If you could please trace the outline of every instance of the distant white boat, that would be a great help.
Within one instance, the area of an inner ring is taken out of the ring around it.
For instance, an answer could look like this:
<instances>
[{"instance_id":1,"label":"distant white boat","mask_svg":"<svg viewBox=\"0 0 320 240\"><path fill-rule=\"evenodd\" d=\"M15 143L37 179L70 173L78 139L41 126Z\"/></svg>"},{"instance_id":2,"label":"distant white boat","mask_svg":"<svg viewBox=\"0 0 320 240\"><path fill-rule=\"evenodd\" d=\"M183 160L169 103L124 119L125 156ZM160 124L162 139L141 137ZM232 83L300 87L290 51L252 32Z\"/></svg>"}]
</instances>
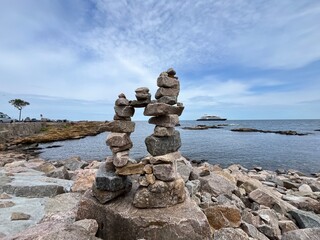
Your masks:
<instances>
[{"instance_id":1,"label":"distant white boat","mask_svg":"<svg viewBox=\"0 0 320 240\"><path fill-rule=\"evenodd\" d=\"M223 121L227 120L226 118L222 118L217 116L211 115L205 115L200 118L195 121Z\"/></svg>"}]
</instances>

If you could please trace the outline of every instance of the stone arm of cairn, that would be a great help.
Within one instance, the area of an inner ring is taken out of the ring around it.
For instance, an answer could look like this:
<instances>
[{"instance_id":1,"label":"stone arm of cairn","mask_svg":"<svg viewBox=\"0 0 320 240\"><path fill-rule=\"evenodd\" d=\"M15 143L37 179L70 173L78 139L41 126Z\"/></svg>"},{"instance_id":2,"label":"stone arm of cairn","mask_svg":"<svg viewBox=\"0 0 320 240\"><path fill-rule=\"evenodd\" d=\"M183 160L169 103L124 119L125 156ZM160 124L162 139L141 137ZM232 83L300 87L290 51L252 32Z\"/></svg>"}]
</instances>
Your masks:
<instances>
[{"instance_id":1,"label":"stone arm of cairn","mask_svg":"<svg viewBox=\"0 0 320 240\"><path fill-rule=\"evenodd\" d=\"M178 151L181 145L180 133L174 128L179 122L179 117L182 113L184 108L182 104L177 102L180 89L180 84L173 69L169 69L168 71L161 73L157 80L158 89L155 95L156 100L151 101L151 96L148 88L143 87L136 89L136 100L128 101L124 94L120 94L115 103L115 112L114 121L108 124L111 132L108 136L106 141L113 154L113 157L108 157L106 163L101 165L96 177L96 181L93 187L93 194L101 203L105 203L120 195L124 194L131 190L132 184L126 176L136 174L140 174L139 181L139 187L134 197L133 205L138 208L158 208L172 206L184 201L186 197L184 182L177 172L176 161L182 156ZM135 123L130 121L134 113L134 108L144 107L144 116L152 116L148 123L155 124L154 133L145 140L147 150L150 154L138 163L129 158L129 151L132 147L132 143L129 135L134 131Z\"/></svg>"}]
</instances>

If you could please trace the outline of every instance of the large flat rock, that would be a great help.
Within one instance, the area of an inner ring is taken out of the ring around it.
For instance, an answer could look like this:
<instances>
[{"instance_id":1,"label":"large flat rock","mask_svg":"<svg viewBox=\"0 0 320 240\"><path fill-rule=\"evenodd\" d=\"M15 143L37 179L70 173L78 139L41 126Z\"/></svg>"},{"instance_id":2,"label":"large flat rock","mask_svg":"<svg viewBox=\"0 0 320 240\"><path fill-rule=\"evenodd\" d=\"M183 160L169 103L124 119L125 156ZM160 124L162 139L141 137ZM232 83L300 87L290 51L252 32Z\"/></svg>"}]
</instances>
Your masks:
<instances>
[{"instance_id":1,"label":"large flat rock","mask_svg":"<svg viewBox=\"0 0 320 240\"><path fill-rule=\"evenodd\" d=\"M80 203L77 219L96 219L99 225L98 236L104 239L130 240L131 239L164 239L168 240L185 239L191 240L206 239L211 239L210 226L204 214L196 204L196 203L187 198L185 202L168 208L144 209L138 209L133 206L132 202L134 191L131 191L127 196L122 196L111 202L104 205L99 203L92 195L92 191L88 190L84 195Z\"/></svg>"},{"instance_id":2,"label":"large flat rock","mask_svg":"<svg viewBox=\"0 0 320 240\"><path fill-rule=\"evenodd\" d=\"M73 182L74 181L47 177L43 173L35 170L29 169L22 169L23 171L12 174L14 176L10 176L10 180L0 186L0 193L3 192L14 195L18 197L28 197L32 198L47 197L52 197L58 194L70 191Z\"/></svg>"},{"instance_id":3,"label":"large flat rock","mask_svg":"<svg viewBox=\"0 0 320 240\"><path fill-rule=\"evenodd\" d=\"M7 208L0 208L0 232L8 236L12 235L24 230L29 227L34 225L41 220L45 212L44 210L44 206L47 200L46 198L30 198L14 197L14 196L9 200L15 203L15 205L11 207ZM13 212L21 212L27 214L31 216L29 220L11 221L10 217Z\"/></svg>"},{"instance_id":4,"label":"large flat rock","mask_svg":"<svg viewBox=\"0 0 320 240\"><path fill-rule=\"evenodd\" d=\"M290 231L286 233L282 236L282 240L318 240L320 237L320 228L307 228L305 229L301 229Z\"/></svg>"},{"instance_id":5,"label":"large flat rock","mask_svg":"<svg viewBox=\"0 0 320 240\"><path fill-rule=\"evenodd\" d=\"M174 135L167 137L157 137L153 135L149 136L145 139L145 143L147 147L147 151L153 156L165 155L166 154L178 151L178 150L181 146L181 140L179 131L174 131Z\"/></svg>"}]
</instances>

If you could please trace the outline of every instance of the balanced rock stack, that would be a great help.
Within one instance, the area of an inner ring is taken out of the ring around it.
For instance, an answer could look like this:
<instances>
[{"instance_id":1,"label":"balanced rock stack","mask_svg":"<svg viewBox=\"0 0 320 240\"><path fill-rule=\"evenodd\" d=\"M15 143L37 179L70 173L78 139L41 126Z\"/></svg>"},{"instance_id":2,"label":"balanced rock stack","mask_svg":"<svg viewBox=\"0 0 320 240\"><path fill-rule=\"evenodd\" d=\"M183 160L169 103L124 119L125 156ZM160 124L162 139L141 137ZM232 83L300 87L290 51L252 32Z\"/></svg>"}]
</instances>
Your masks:
<instances>
[{"instance_id":1,"label":"balanced rock stack","mask_svg":"<svg viewBox=\"0 0 320 240\"><path fill-rule=\"evenodd\" d=\"M105 203L120 195L130 191L132 184L126 176L116 174L116 168L120 168L125 166L132 161L129 157L129 151L133 145L129 135L135 130L135 123L130 120L134 113L134 108L130 104L125 95L121 93L115 103L115 108L114 106L115 113L114 120L108 124L108 127L111 132L108 136L106 142L113 154L113 156L107 158L106 163L100 165L100 167L96 175L96 180L92 188L94 196L102 203Z\"/></svg>"},{"instance_id":2,"label":"balanced rock stack","mask_svg":"<svg viewBox=\"0 0 320 240\"><path fill-rule=\"evenodd\" d=\"M174 69L170 69L166 72L161 73L157 81L157 84L159 88L155 96L157 100L150 103L145 107L144 116L153 116L149 119L149 123L155 124L154 132L151 136L147 137L145 141L148 151L151 155L141 160L146 163L144 170L145 174L140 176L139 182L140 186L137 191L134 198L133 205L138 208L155 208L172 206L185 200L186 195L183 180L177 172L176 160L182 157L178 150L181 146L180 133L174 128L179 122L179 117L182 113L184 108L182 104L177 102L177 98L179 94L180 86L178 79L175 75Z\"/></svg>"},{"instance_id":3,"label":"balanced rock stack","mask_svg":"<svg viewBox=\"0 0 320 240\"><path fill-rule=\"evenodd\" d=\"M136 96L135 94L137 100L134 100L130 102L130 104L131 106L136 108L145 107L151 102L151 94L149 93L149 89L145 87L140 87L135 90L136 94Z\"/></svg>"}]
</instances>

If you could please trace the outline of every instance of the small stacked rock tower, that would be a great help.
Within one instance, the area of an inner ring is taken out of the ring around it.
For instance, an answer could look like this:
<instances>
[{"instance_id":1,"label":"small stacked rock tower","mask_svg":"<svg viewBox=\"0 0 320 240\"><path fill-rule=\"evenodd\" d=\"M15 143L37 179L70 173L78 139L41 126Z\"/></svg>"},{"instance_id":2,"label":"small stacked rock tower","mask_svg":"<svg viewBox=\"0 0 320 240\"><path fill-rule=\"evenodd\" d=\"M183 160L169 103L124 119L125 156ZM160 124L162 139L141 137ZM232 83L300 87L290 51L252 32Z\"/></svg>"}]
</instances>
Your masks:
<instances>
[{"instance_id":1,"label":"small stacked rock tower","mask_svg":"<svg viewBox=\"0 0 320 240\"><path fill-rule=\"evenodd\" d=\"M114 121L109 123L109 128L111 132L108 136L106 141L114 156L107 158L106 163L101 164L99 171L97 172L96 179L93 189L93 194L101 203L105 203L131 190L132 185L130 181L127 177L129 175L139 174L139 186L134 196L133 205L138 208L156 208L172 206L184 201L186 196L184 181L177 172L177 166L176 161L182 157L178 150L181 146L181 141L179 132L174 128L179 122L179 117L182 113L184 108L182 104L177 102L180 89L180 83L175 75L176 73L171 67L168 71L161 73L157 80L158 89L155 95L156 100L151 101L151 96L148 88L143 87L135 90L137 100L131 101L127 100L124 94L120 94L115 103L115 112ZM145 140L147 151L151 154L138 162L129 158L129 151L133 146L129 135L134 131L135 123L130 121L134 113L134 108L144 107L144 116L152 116L148 123L155 124L154 133Z\"/></svg>"}]
</instances>

